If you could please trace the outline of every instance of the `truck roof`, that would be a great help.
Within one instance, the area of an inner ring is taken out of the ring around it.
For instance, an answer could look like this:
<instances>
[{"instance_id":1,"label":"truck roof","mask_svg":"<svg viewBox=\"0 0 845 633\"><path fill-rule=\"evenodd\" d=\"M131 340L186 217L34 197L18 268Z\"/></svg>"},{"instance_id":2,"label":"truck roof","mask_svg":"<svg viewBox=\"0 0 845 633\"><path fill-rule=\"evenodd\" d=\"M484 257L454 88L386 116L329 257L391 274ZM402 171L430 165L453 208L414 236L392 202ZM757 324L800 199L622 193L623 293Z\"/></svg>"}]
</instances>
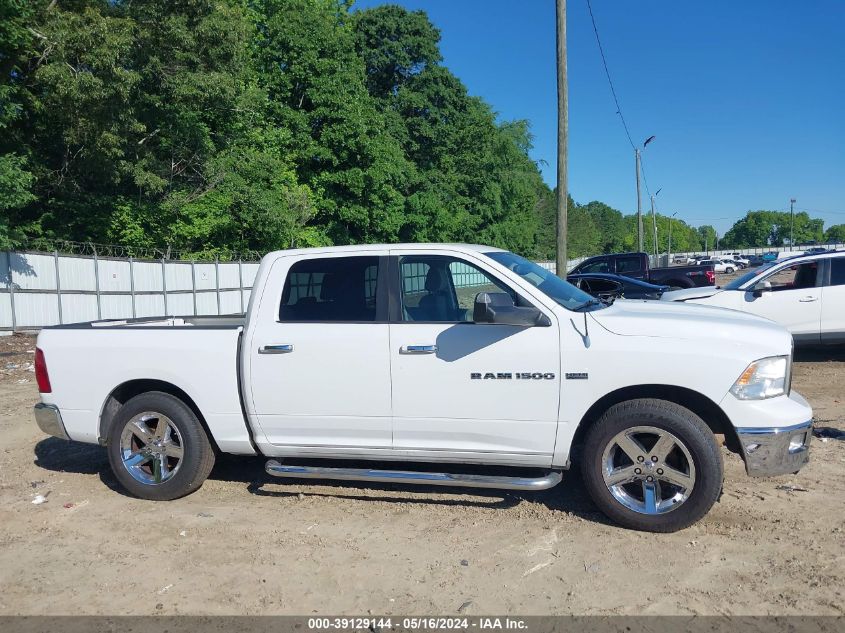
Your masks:
<instances>
[{"instance_id":1,"label":"truck roof","mask_svg":"<svg viewBox=\"0 0 845 633\"><path fill-rule=\"evenodd\" d=\"M477 244L453 243L394 243L392 244L367 244L301 248L297 249L286 249L275 251L268 254L280 256L314 253L324 253L358 251L356 252L379 251L387 249L420 249L418 250L445 248L457 248L461 250L484 253L491 252L506 252L506 249Z\"/></svg>"}]
</instances>

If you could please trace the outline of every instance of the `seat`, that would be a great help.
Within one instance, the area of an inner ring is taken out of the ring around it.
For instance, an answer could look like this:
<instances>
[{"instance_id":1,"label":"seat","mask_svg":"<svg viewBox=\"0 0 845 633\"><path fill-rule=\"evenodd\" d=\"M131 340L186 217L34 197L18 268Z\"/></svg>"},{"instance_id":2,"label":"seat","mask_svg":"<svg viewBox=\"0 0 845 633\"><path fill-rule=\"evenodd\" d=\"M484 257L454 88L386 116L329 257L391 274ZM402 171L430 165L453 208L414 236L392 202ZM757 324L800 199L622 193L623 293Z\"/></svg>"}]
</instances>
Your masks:
<instances>
[{"instance_id":1,"label":"seat","mask_svg":"<svg viewBox=\"0 0 845 633\"><path fill-rule=\"evenodd\" d=\"M816 286L817 270L817 264L804 264L799 267L794 282L794 288L803 289L812 288Z\"/></svg>"},{"instance_id":2,"label":"seat","mask_svg":"<svg viewBox=\"0 0 845 633\"><path fill-rule=\"evenodd\" d=\"M455 313L454 304L451 286L446 277L446 270L432 267L427 271L424 287L428 294L420 299L417 320L426 321L448 322L458 320Z\"/></svg>"}]
</instances>

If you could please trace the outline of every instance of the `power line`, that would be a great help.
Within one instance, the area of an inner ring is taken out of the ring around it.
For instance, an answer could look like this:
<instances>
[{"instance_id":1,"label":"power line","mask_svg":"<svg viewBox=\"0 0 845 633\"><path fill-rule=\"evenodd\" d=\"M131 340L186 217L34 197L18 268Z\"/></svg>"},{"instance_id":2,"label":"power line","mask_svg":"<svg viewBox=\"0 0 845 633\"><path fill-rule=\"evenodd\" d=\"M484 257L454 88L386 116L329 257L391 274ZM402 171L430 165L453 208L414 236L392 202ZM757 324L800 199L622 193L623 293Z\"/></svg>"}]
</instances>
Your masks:
<instances>
[{"instance_id":1,"label":"power line","mask_svg":"<svg viewBox=\"0 0 845 633\"><path fill-rule=\"evenodd\" d=\"M622 123L626 135L633 150L637 147L633 141L623 114L609 70L606 58L598 31L590 0L586 0L587 5L603 65L617 111Z\"/></svg>"}]
</instances>

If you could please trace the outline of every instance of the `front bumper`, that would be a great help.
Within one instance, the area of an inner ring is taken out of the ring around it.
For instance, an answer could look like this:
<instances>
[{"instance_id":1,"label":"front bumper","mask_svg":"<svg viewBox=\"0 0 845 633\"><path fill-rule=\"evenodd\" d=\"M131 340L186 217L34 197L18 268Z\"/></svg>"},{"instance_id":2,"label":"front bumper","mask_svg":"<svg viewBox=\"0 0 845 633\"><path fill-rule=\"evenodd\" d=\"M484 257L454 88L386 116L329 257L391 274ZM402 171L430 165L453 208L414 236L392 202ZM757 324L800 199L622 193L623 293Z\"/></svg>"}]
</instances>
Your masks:
<instances>
[{"instance_id":1,"label":"front bumper","mask_svg":"<svg viewBox=\"0 0 845 633\"><path fill-rule=\"evenodd\" d=\"M38 427L45 433L68 441L69 437L66 432L60 411L55 405L39 403L34 406L34 414Z\"/></svg>"},{"instance_id":2,"label":"front bumper","mask_svg":"<svg viewBox=\"0 0 845 633\"><path fill-rule=\"evenodd\" d=\"M812 420L795 425L780 427L748 427L736 429L745 460L747 475L752 476L772 476L796 472L809 462L809 447L812 436Z\"/></svg>"}]
</instances>

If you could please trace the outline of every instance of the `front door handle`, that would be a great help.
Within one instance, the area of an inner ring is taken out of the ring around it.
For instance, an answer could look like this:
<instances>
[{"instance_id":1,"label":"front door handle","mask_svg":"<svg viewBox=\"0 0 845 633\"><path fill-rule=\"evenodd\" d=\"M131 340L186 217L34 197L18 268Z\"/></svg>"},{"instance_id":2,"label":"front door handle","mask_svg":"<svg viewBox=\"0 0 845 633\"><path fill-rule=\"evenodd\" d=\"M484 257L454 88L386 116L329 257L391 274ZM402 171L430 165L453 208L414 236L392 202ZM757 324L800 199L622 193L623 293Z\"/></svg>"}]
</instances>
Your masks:
<instances>
[{"instance_id":1,"label":"front door handle","mask_svg":"<svg viewBox=\"0 0 845 633\"><path fill-rule=\"evenodd\" d=\"M290 344L279 344L275 345L266 345L259 348L258 351L259 354L281 354L292 353L294 350L294 345Z\"/></svg>"},{"instance_id":2,"label":"front door handle","mask_svg":"<svg viewBox=\"0 0 845 633\"><path fill-rule=\"evenodd\" d=\"M405 354L431 354L437 352L437 345L405 345L400 348L400 353Z\"/></svg>"},{"instance_id":3,"label":"front door handle","mask_svg":"<svg viewBox=\"0 0 845 633\"><path fill-rule=\"evenodd\" d=\"M801 302L813 302L818 300L818 297L808 296L800 299L798 300Z\"/></svg>"}]
</instances>

